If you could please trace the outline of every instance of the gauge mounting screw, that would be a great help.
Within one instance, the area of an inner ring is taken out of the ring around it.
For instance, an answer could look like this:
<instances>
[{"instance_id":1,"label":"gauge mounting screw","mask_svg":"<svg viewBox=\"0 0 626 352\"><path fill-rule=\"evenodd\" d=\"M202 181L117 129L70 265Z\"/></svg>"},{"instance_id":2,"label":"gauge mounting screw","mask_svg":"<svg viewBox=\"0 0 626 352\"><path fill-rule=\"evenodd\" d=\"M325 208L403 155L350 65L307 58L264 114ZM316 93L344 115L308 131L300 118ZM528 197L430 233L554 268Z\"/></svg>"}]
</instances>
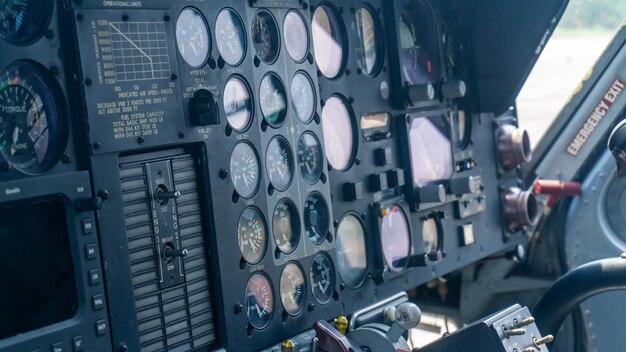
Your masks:
<instances>
[{"instance_id":1,"label":"gauge mounting screw","mask_svg":"<svg viewBox=\"0 0 626 352\"><path fill-rule=\"evenodd\" d=\"M219 177L222 179L226 179L228 177L229 173L227 170L223 169L222 168L219 172Z\"/></svg>"},{"instance_id":2,"label":"gauge mounting screw","mask_svg":"<svg viewBox=\"0 0 626 352\"><path fill-rule=\"evenodd\" d=\"M108 190L104 189L100 189L102 190L99 190L98 195L101 199L106 200L108 200L110 198L110 194Z\"/></svg>"},{"instance_id":3,"label":"gauge mounting screw","mask_svg":"<svg viewBox=\"0 0 626 352\"><path fill-rule=\"evenodd\" d=\"M234 309L234 310L236 314L240 314L244 309L244 306L240 303L236 303Z\"/></svg>"},{"instance_id":4,"label":"gauge mounting screw","mask_svg":"<svg viewBox=\"0 0 626 352\"><path fill-rule=\"evenodd\" d=\"M62 163L67 164L71 162L72 160L71 156L68 154L63 154L62 158L61 159Z\"/></svg>"}]
</instances>

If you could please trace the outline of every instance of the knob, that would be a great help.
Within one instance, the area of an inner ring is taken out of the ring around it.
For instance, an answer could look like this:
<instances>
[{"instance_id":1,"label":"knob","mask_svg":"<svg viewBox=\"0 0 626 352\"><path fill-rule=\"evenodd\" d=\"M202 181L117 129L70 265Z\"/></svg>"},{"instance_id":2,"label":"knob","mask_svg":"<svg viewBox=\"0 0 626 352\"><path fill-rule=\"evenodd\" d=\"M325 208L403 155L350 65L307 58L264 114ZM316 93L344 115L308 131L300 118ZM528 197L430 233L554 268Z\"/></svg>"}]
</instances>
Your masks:
<instances>
[{"instance_id":1,"label":"knob","mask_svg":"<svg viewBox=\"0 0 626 352\"><path fill-rule=\"evenodd\" d=\"M498 150L501 165L507 171L512 169L521 164L530 162L532 155L532 150L529 136L526 130L521 129L509 124L500 127L497 132Z\"/></svg>"},{"instance_id":2,"label":"knob","mask_svg":"<svg viewBox=\"0 0 626 352\"><path fill-rule=\"evenodd\" d=\"M478 192L480 186L481 180L481 176L469 176L467 177L461 177L455 178L450 181L450 190L452 194L462 195L465 194L474 194Z\"/></svg>"},{"instance_id":3,"label":"knob","mask_svg":"<svg viewBox=\"0 0 626 352\"><path fill-rule=\"evenodd\" d=\"M412 85L408 87L407 92L408 99L411 104L415 104L420 102L433 100L435 97L435 89L431 83L424 84Z\"/></svg>"},{"instance_id":4,"label":"knob","mask_svg":"<svg viewBox=\"0 0 626 352\"><path fill-rule=\"evenodd\" d=\"M439 184L437 185L430 185L424 186L419 189L419 198L420 202L425 203L440 203L445 201L446 195L445 187Z\"/></svg>"},{"instance_id":5,"label":"knob","mask_svg":"<svg viewBox=\"0 0 626 352\"><path fill-rule=\"evenodd\" d=\"M467 91L466 84L461 80L451 80L443 83L442 86L442 93L443 97L450 100L455 99L461 98L465 96Z\"/></svg>"},{"instance_id":6,"label":"knob","mask_svg":"<svg viewBox=\"0 0 626 352\"><path fill-rule=\"evenodd\" d=\"M512 187L507 190L505 194L504 212L507 229L511 232L516 232L520 230L525 226L533 225L537 223L539 217L537 200L532 192L524 191L516 187Z\"/></svg>"},{"instance_id":7,"label":"knob","mask_svg":"<svg viewBox=\"0 0 626 352\"><path fill-rule=\"evenodd\" d=\"M195 124L200 126L213 125L221 123L220 122L218 104L215 98L211 92L205 89L199 89L194 95L191 101L191 114Z\"/></svg>"},{"instance_id":8,"label":"knob","mask_svg":"<svg viewBox=\"0 0 626 352\"><path fill-rule=\"evenodd\" d=\"M406 331L415 328L420 323L422 314L418 306L413 303L407 302L399 305L395 310L395 320L394 322L387 332L390 341L397 342L404 333Z\"/></svg>"}]
</instances>

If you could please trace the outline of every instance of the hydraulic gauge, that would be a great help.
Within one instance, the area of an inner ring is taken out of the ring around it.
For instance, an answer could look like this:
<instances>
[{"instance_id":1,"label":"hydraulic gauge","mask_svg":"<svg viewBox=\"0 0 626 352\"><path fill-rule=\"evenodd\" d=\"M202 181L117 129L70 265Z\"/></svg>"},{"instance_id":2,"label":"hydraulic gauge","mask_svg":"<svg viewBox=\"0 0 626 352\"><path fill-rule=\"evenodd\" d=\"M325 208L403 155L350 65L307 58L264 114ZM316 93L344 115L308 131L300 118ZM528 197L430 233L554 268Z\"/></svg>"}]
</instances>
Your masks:
<instances>
[{"instance_id":1,"label":"hydraulic gauge","mask_svg":"<svg viewBox=\"0 0 626 352\"><path fill-rule=\"evenodd\" d=\"M354 130L353 119L343 98L337 96L333 96L326 101L322 113L322 121L324 136L325 150L328 161L333 168L340 171L346 171L351 165L354 154Z\"/></svg>"},{"instance_id":2,"label":"hydraulic gauge","mask_svg":"<svg viewBox=\"0 0 626 352\"><path fill-rule=\"evenodd\" d=\"M288 12L284 19L283 28L283 32L285 44L287 51L293 60L299 63L305 60L309 49L309 41L307 27L303 18L297 11L293 10Z\"/></svg>"},{"instance_id":3,"label":"hydraulic gauge","mask_svg":"<svg viewBox=\"0 0 626 352\"><path fill-rule=\"evenodd\" d=\"M437 219L431 217L423 221L422 226L422 238L425 254L431 259L435 259L440 255L438 254L441 250L441 240L440 225Z\"/></svg>"},{"instance_id":4,"label":"hydraulic gauge","mask_svg":"<svg viewBox=\"0 0 626 352\"><path fill-rule=\"evenodd\" d=\"M293 253L298 245L300 238L301 226L298 211L294 203L290 199L283 198L277 204L273 213L272 225L274 238L279 250L285 254L289 254Z\"/></svg>"},{"instance_id":5,"label":"hydraulic gauge","mask_svg":"<svg viewBox=\"0 0 626 352\"><path fill-rule=\"evenodd\" d=\"M198 68L203 66L206 62L209 56L211 46L209 30L206 21L201 13L195 8L191 7L187 7L180 12L176 25L176 39L179 52L183 58L190 66Z\"/></svg>"},{"instance_id":6,"label":"hydraulic gauge","mask_svg":"<svg viewBox=\"0 0 626 352\"><path fill-rule=\"evenodd\" d=\"M292 181L294 172L294 164L292 150L286 139L280 136L276 136L271 139L268 145L266 156L266 166L270 182L275 189L279 191L286 191Z\"/></svg>"},{"instance_id":7,"label":"hydraulic gauge","mask_svg":"<svg viewBox=\"0 0 626 352\"><path fill-rule=\"evenodd\" d=\"M358 217L352 214L347 214L342 218L336 231L337 243L336 241L337 251L337 265L339 274L345 284L351 288L357 288L364 282L367 272L367 260L365 240L365 229Z\"/></svg>"},{"instance_id":8,"label":"hydraulic gauge","mask_svg":"<svg viewBox=\"0 0 626 352\"><path fill-rule=\"evenodd\" d=\"M323 304L327 304L331 300L335 290L336 278L335 269L331 258L325 252L320 252L314 257L309 275L311 288L313 296L318 303Z\"/></svg>"},{"instance_id":9,"label":"hydraulic gauge","mask_svg":"<svg viewBox=\"0 0 626 352\"><path fill-rule=\"evenodd\" d=\"M285 89L283 84L279 77L273 73L269 73L261 80L259 95L261 112L262 112L264 118L271 127L279 127L283 122L286 116L287 110L287 101Z\"/></svg>"},{"instance_id":10,"label":"hydraulic gauge","mask_svg":"<svg viewBox=\"0 0 626 352\"><path fill-rule=\"evenodd\" d=\"M303 309L306 298L306 280L303 272L299 265L294 262L289 262L284 268L280 280L280 296L283 307L288 314L292 316L297 316Z\"/></svg>"},{"instance_id":11,"label":"hydraulic gauge","mask_svg":"<svg viewBox=\"0 0 626 352\"><path fill-rule=\"evenodd\" d=\"M0 82L0 154L10 166L27 173L35 173L47 170L53 165L61 151L64 142L65 128L62 98L58 84L48 75L43 67L27 61L19 61L10 65L2 75Z\"/></svg>"},{"instance_id":12,"label":"hydraulic gauge","mask_svg":"<svg viewBox=\"0 0 626 352\"><path fill-rule=\"evenodd\" d=\"M330 216L328 207L324 199L321 194L314 192L309 195L305 203L304 212L304 222L305 232L309 240L316 245L322 244L326 239L328 234L330 223Z\"/></svg>"},{"instance_id":13,"label":"hydraulic gauge","mask_svg":"<svg viewBox=\"0 0 626 352\"><path fill-rule=\"evenodd\" d=\"M231 66L238 66L242 61L246 53L247 45L244 25L240 17L233 9L227 8L221 10L216 20L216 43L221 56L224 61Z\"/></svg>"},{"instance_id":14,"label":"hydraulic gauge","mask_svg":"<svg viewBox=\"0 0 626 352\"><path fill-rule=\"evenodd\" d=\"M273 316L274 310L274 298L272 285L267 276L261 273L256 273L250 277L245 290L246 300L246 314L251 325L257 329L263 329L269 324Z\"/></svg>"},{"instance_id":15,"label":"hydraulic gauge","mask_svg":"<svg viewBox=\"0 0 626 352\"><path fill-rule=\"evenodd\" d=\"M242 78L235 76L228 80L224 89L223 98L223 103L226 117L229 124L235 131L242 132L248 128L252 119L253 104L250 92L247 85Z\"/></svg>"},{"instance_id":16,"label":"hydraulic gauge","mask_svg":"<svg viewBox=\"0 0 626 352\"><path fill-rule=\"evenodd\" d=\"M2 0L0 3L0 38L13 45L28 45L39 39L47 27L51 18L54 1L46 0Z\"/></svg>"},{"instance_id":17,"label":"hydraulic gauge","mask_svg":"<svg viewBox=\"0 0 626 352\"><path fill-rule=\"evenodd\" d=\"M305 132L300 138L298 143L297 154L300 173L307 183L312 185L318 182L323 170L322 149L319 141L316 136L309 132Z\"/></svg>"},{"instance_id":18,"label":"hydraulic gauge","mask_svg":"<svg viewBox=\"0 0 626 352\"><path fill-rule=\"evenodd\" d=\"M381 246L385 263L393 272L400 272L405 266L398 264L410 255L410 246L411 246L409 225L405 213L399 205L395 205L380 210L382 217L380 234Z\"/></svg>"},{"instance_id":19,"label":"hydraulic gauge","mask_svg":"<svg viewBox=\"0 0 626 352\"><path fill-rule=\"evenodd\" d=\"M272 14L266 10L259 10L256 14L253 21L251 29L253 42L257 57L263 62L270 64L274 62L278 57L281 43L278 26Z\"/></svg>"},{"instance_id":20,"label":"hydraulic gauge","mask_svg":"<svg viewBox=\"0 0 626 352\"><path fill-rule=\"evenodd\" d=\"M265 221L261 213L255 208L249 207L244 210L239 219L238 226L238 237L239 247L243 257L247 262L254 265L261 261L266 251L268 242L267 238L266 225Z\"/></svg>"},{"instance_id":21,"label":"hydraulic gauge","mask_svg":"<svg viewBox=\"0 0 626 352\"><path fill-rule=\"evenodd\" d=\"M303 123L308 124L313 117L316 107L316 98L315 89L311 80L305 72L297 72L293 77L290 88L290 94L293 110L297 118Z\"/></svg>"},{"instance_id":22,"label":"hydraulic gauge","mask_svg":"<svg viewBox=\"0 0 626 352\"><path fill-rule=\"evenodd\" d=\"M382 40L377 36L382 32L376 16L369 7L365 6L358 9L355 14L359 39L355 52L358 66L364 74L372 76L376 74L382 61L379 57L382 50Z\"/></svg>"},{"instance_id":23,"label":"hydraulic gauge","mask_svg":"<svg viewBox=\"0 0 626 352\"><path fill-rule=\"evenodd\" d=\"M230 172L231 180L237 193L244 198L251 198L257 191L260 181L260 169L258 157L256 152L250 144L246 142L239 142L233 150L230 161Z\"/></svg>"}]
</instances>

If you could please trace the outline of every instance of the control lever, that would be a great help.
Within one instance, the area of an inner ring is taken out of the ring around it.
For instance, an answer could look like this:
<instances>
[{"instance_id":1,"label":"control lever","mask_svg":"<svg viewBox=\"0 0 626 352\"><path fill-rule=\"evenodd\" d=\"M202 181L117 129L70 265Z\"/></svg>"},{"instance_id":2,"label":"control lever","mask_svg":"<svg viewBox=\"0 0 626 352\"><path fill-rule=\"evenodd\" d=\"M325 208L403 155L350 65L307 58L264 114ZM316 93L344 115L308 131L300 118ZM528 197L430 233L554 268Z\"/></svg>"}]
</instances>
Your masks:
<instances>
[{"instance_id":1,"label":"control lever","mask_svg":"<svg viewBox=\"0 0 626 352\"><path fill-rule=\"evenodd\" d=\"M352 352L355 350L352 346L348 339L330 324L323 320L322 320L315 323L313 327L316 332L315 348L313 352L325 351L330 352Z\"/></svg>"},{"instance_id":2,"label":"control lever","mask_svg":"<svg viewBox=\"0 0 626 352\"><path fill-rule=\"evenodd\" d=\"M396 308L393 307L389 308L385 311L385 316L389 310L389 314L395 315L395 320L394 322L387 332L387 334L391 341L397 341L401 338L405 331L415 328L421 322L421 311L417 305L408 302L400 305Z\"/></svg>"}]
</instances>

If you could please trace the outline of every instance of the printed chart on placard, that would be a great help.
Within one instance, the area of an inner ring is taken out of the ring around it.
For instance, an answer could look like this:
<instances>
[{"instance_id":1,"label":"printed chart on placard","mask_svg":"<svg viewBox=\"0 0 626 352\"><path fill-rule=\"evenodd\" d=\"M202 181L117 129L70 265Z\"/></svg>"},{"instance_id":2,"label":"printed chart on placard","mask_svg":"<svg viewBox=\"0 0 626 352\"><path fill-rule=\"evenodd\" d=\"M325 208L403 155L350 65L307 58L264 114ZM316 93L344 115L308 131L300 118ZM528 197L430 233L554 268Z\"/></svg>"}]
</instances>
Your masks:
<instances>
[{"instance_id":1,"label":"printed chart on placard","mask_svg":"<svg viewBox=\"0 0 626 352\"><path fill-rule=\"evenodd\" d=\"M171 77L167 36L165 23L161 22L109 22L109 28L115 72L117 82L123 82L162 79Z\"/></svg>"}]
</instances>

